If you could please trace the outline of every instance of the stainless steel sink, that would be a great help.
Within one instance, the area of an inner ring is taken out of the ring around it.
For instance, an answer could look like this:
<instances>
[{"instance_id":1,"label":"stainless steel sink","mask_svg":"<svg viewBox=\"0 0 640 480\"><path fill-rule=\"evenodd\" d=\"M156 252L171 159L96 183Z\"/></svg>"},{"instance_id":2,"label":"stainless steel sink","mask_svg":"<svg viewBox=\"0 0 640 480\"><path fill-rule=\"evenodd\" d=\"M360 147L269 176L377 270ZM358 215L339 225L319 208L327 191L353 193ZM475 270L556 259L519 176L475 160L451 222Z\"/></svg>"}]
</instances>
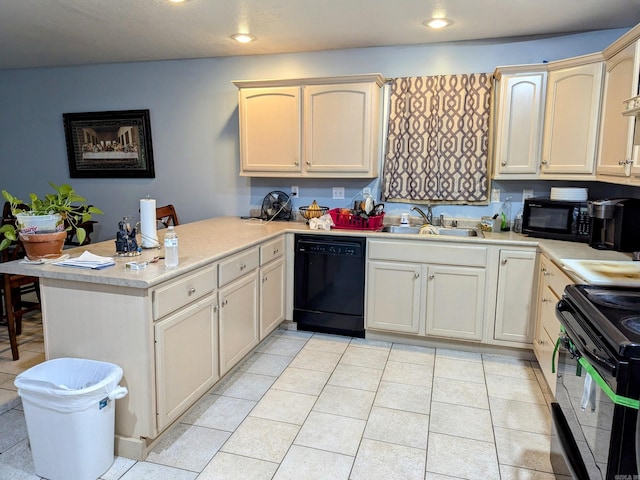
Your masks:
<instances>
[{"instance_id":1,"label":"stainless steel sink","mask_svg":"<svg viewBox=\"0 0 640 480\"><path fill-rule=\"evenodd\" d=\"M484 236L477 229L471 228L459 228L438 228L438 235L453 236L469 237L473 237Z\"/></svg>"},{"instance_id":2,"label":"stainless steel sink","mask_svg":"<svg viewBox=\"0 0 640 480\"><path fill-rule=\"evenodd\" d=\"M392 233L405 234L418 234L421 227L415 227L395 225L385 226L382 230L382 232Z\"/></svg>"}]
</instances>

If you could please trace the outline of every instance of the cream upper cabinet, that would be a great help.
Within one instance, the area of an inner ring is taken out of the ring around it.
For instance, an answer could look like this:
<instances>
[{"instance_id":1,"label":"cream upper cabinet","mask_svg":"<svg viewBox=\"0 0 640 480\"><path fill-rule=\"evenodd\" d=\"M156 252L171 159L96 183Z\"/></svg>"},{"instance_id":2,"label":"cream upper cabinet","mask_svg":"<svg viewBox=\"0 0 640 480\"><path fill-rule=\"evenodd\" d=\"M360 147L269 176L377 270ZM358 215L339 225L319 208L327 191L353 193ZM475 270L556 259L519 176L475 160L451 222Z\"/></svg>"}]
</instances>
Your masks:
<instances>
[{"instance_id":1,"label":"cream upper cabinet","mask_svg":"<svg viewBox=\"0 0 640 480\"><path fill-rule=\"evenodd\" d=\"M377 178L381 151L382 111L381 107L383 78L379 75L357 75L344 77L263 81L239 81L234 83L239 89L240 143L241 168L240 175L262 177Z\"/></svg>"},{"instance_id":2,"label":"cream upper cabinet","mask_svg":"<svg viewBox=\"0 0 640 480\"><path fill-rule=\"evenodd\" d=\"M567 174L590 175L594 173L599 122L603 71L602 54L597 54L553 63L549 65L544 127L543 149L540 172L542 178L556 174Z\"/></svg>"},{"instance_id":3,"label":"cream upper cabinet","mask_svg":"<svg viewBox=\"0 0 640 480\"><path fill-rule=\"evenodd\" d=\"M618 48L618 41L604 52L606 61L601 123L600 130L600 143L597 168L597 176L629 176L632 164L638 160L633 158L633 144L635 124L635 117L622 116L624 101L638 94L638 64L640 57L638 53L640 43L636 40L610 56L609 55Z\"/></svg>"},{"instance_id":4,"label":"cream upper cabinet","mask_svg":"<svg viewBox=\"0 0 640 480\"><path fill-rule=\"evenodd\" d=\"M534 288L534 278L536 274L536 250L507 250L501 249L499 256L498 281L494 340L531 344L533 339L534 329L534 322L532 316L532 304Z\"/></svg>"},{"instance_id":5,"label":"cream upper cabinet","mask_svg":"<svg viewBox=\"0 0 640 480\"><path fill-rule=\"evenodd\" d=\"M494 168L493 177L497 179L524 179L537 177L541 156L545 93L547 72L545 65L526 65L510 67L499 67L495 73L496 82L494 93L495 97L493 110L495 131L494 148Z\"/></svg>"},{"instance_id":6,"label":"cream upper cabinet","mask_svg":"<svg viewBox=\"0 0 640 480\"><path fill-rule=\"evenodd\" d=\"M248 88L239 89L241 174L248 175L255 173L278 173L283 172L300 173L301 145L301 87Z\"/></svg>"}]
</instances>

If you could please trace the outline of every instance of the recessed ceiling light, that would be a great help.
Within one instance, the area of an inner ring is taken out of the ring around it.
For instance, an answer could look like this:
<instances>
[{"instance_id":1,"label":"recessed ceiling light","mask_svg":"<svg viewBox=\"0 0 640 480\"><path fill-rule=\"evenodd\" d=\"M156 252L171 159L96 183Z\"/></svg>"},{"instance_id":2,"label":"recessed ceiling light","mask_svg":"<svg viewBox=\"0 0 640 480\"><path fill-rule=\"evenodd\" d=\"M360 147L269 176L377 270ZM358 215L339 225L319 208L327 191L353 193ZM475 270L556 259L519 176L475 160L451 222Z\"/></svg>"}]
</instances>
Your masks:
<instances>
[{"instance_id":1,"label":"recessed ceiling light","mask_svg":"<svg viewBox=\"0 0 640 480\"><path fill-rule=\"evenodd\" d=\"M233 35L230 37L240 43L249 43L255 40L256 40L256 36L249 34L238 33Z\"/></svg>"},{"instance_id":2,"label":"recessed ceiling light","mask_svg":"<svg viewBox=\"0 0 640 480\"><path fill-rule=\"evenodd\" d=\"M433 29L440 29L449 26L454 22L446 18L431 18L431 19L425 21L423 24Z\"/></svg>"},{"instance_id":3,"label":"recessed ceiling light","mask_svg":"<svg viewBox=\"0 0 640 480\"><path fill-rule=\"evenodd\" d=\"M174 3L182 3L188 0L168 0L169 2Z\"/></svg>"}]
</instances>

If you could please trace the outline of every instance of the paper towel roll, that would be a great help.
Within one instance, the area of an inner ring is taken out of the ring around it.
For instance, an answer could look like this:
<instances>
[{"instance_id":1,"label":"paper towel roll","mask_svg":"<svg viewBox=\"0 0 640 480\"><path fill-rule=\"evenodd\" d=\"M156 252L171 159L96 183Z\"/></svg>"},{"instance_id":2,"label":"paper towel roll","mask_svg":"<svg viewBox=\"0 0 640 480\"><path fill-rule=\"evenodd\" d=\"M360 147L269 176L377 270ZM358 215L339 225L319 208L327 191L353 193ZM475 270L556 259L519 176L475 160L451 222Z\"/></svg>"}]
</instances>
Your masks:
<instances>
[{"instance_id":1,"label":"paper towel roll","mask_svg":"<svg viewBox=\"0 0 640 480\"><path fill-rule=\"evenodd\" d=\"M156 203L155 199L147 199L140 199L140 220L141 246L144 248L154 248L159 245L156 228L157 224L156 215Z\"/></svg>"}]
</instances>

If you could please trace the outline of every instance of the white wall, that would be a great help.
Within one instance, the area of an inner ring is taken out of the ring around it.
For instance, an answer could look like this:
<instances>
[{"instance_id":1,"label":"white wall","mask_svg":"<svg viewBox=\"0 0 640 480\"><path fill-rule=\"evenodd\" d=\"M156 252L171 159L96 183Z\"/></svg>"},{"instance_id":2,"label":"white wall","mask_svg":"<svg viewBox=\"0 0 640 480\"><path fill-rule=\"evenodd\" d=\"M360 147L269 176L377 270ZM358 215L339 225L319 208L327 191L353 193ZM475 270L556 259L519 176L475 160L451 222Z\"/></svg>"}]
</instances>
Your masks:
<instances>
[{"instance_id":1,"label":"white wall","mask_svg":"<svg viewBox=\"0 0 640 480\"><path fill-rule=\"evenodd\" d=\"M238 177L239 165L237 91L231 80L379 73L389 77L478 72L491 72L499 65L537 63L600 51L627 30L610 30L545 39L504 42L464 42L451 44L385 47L293 54L219 58L0 71L0 156L2 167L0 187L18 196L27 196L29 192L44 193L48 190L47 182L69 182L93 203L104 210L94 239L114 238L118 221L124 216L138 217L139 199L148 194L160 204L173 203L177 207L182 223L222 215L248 215L250 208L259 206L265 194L274 189L288 190L293 184L300 185L301 197L295 206L308 204L315 198L322 205L341 206L347 202L330 200L331 186L345 186L348 199L370 183L364 181L248 179ZM130 109L150 109L156 179L69 179L62 113ZM439 207L444 212L478 217L472 207ZM519 184L512 191L516 201L523 185ZM501 187L507 192L511 187L502 181ZM370 184L377 189L378 181Z\"/></svg>"}]
</instances>

